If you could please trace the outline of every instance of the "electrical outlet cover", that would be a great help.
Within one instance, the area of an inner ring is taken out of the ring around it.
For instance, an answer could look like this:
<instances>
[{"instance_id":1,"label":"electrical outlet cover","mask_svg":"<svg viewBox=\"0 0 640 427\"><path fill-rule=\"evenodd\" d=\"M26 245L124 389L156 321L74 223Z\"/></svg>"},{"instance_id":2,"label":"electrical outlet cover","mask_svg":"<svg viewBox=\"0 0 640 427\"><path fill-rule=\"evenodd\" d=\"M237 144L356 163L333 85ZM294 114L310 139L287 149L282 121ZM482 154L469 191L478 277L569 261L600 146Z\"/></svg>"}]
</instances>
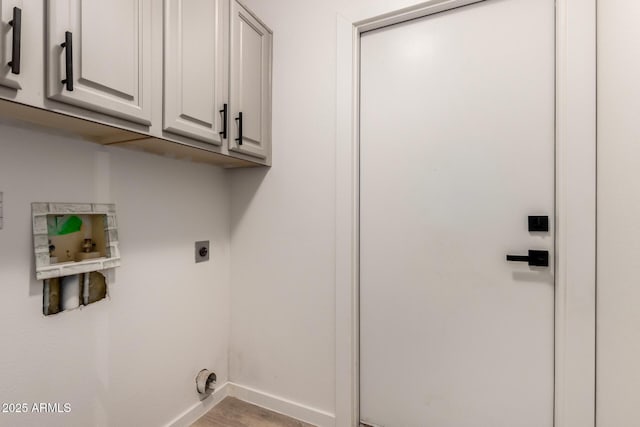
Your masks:
<instances>
[{"instance_id":1,"label":"electrical outlet cover","mask_svg":"<svg viewBox=\"0 0 640 427\"><path fill-rule=\"evenodd\" d=\"M199 241L195 243L195 259L196 263L204 262L209 260L209 241Z\"/></svg>"}]
</instances>

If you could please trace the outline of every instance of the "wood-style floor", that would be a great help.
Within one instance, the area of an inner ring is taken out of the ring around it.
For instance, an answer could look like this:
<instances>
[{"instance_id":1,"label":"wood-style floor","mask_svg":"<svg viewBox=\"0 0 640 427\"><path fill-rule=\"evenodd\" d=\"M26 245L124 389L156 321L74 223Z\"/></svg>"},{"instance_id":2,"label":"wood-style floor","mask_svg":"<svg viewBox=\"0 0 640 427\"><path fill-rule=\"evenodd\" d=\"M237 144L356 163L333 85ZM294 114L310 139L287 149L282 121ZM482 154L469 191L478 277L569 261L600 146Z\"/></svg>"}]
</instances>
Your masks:
<instances>
[{"instance_id":1,"label":"wood-style floor","mask_svg":"<svg viewBox=\"0 0 640 427\"><path fill-rule=\"evenodd\" d=\"M314 427L311 425L285 416L262 408L239 400L231 397L227 397L220 403L190 427Z\"/></svg>"}]
</instances>

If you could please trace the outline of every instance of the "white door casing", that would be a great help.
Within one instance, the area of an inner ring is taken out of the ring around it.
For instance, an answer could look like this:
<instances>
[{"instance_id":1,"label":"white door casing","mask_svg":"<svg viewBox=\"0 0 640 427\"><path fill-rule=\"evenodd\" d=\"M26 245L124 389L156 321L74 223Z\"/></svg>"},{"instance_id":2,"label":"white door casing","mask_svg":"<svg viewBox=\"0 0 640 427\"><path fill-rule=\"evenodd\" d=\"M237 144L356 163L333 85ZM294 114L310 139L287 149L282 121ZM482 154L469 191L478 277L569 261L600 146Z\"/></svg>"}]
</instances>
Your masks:
<instances>
[{"instance_id":1,"label":"white door casing","mask_svg":"<svg viewBox=\"0 0 640 427\"><path fill-rule=\"evenodd\" d=\"M554 0L490 0L361 34L360 55L360 417L370 425L417 427L426 426L553 427L553 336L554 296L553 267L530 267L524 262L506 262L505 254L527 255L527 249L547 250L553 259L554 176ZM550 232L528 232L527 215L545 215L550 217Z\"/></svg>"},{"instance_id":2,"label":"white door casing","mask_svg":"<svg viewBox=\"0 0 640 427\"><path fill-rule=\"evenodd\" d=\"M164 130L194 138L217 145L222 145L223 138L221 133L224 129L223 116L224 104L228 104L228 51L229 0L164 0Z\"/></svg>"},{"instance_id":3,"label":"white door casing","mask_svg":"<svg viewBox=\"0 0 640 427\"><path fill-rule=\"evenodd\" d=\"M264 159L269 158L271 141L271 87L272 53L272 31L247 9L235 0L231 1L231 39L230 92L231 106L229 150ZM238 141L240 128L242 126L242 140ZM238 120L241 112L243 120Z\"/></svg>"},{"instance_id":4,"label":"white door casing","mask_svg":"<svg viewBox=\"0 0 640 427\"><path fill-rule=\"evenodd\" d=\"M106 2L95 0L47 0L48 37L47 44L47 94L49 98L106 114L126 119L144 125L151 125L151 0L118 0ZM60 45L65 42L65 34L68 30L73 35L73 91L69 91L63 81L66 75L65 56L67 50Z\"/></svg>"},{"instance_id":5,"label":"white door casing","mask_svg":"<svg viewBox=\"0 0 640 427\"><path fill-rule=\"evenodd\" d=\"M554 426L559 427L594 426L595 368L595 69L595 0L557 0L555 21L556 31L556 148L556 238L555 361ZM336 426L358 426L359 415L358 362L358 291L359 287L358 262L358 197L359 175L357 154L359 137L358 127L359 105L359 35L363 32L476 2L476 0L432 0L418 5L376 16L337 16L337 66L336 247Z\"/></svg>"}]
</instances>

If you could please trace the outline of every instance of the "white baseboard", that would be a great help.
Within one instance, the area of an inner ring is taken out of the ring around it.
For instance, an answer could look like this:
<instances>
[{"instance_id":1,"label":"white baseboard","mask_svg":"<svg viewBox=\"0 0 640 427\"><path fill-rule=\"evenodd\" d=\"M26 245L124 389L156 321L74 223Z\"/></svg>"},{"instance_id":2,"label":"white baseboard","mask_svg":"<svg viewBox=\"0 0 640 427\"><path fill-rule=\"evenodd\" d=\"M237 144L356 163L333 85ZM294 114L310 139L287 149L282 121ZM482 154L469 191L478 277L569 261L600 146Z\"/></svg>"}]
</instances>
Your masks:
<instances>
[{"instance_id":1,"label":"white baseboard","mask_svg":"<svg viewBox=\"0 0 640 427\"><path fill-rule=\"evenodd\" d=\"M335 415L324 411L320 410L286 399L276 396L248 387L232 383L227 383L228 387L228 395L264 408L308 423L320 427L336 427Z\"/></svg>"},{"instance_id":2,"label":"white baseboard","mask_svg":"<svg viewBox=\"0 0 640 427\"><path fill-rule=\"evenodd\" d=\"M166 425L166 427L189 427L201 417L219 403L226 397L229 395L229 384L228 382L217 388L208 398L193 405L173 420Z\"/></svg>"},{"instance_id":3,"label":"white baseboard","mask_svg":"<svg viewBox=\"0 0 640 427\"><path fill-rule=\"evenodd\" d=\"M181 414L172 421L165 427L188 427L223 400L224 398L229 396L299 420L320 427L336 427L335 417L333 414L320 410L286 399L282 398L248 387L229 382L216 389L211 396L204 400L195 404Z\"/></svg>"}]
</instances>

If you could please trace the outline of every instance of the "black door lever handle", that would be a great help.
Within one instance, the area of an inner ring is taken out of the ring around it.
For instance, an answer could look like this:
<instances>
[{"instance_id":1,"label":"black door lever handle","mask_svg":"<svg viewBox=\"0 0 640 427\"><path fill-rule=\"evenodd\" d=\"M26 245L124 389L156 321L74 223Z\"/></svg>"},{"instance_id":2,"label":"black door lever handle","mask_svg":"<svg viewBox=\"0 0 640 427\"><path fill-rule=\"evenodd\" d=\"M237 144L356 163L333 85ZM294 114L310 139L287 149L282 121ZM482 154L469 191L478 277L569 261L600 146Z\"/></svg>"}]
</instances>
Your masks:
<instances>
[{"instance_id":1,"label":"black door lever handle","mask_svg":"<svg viewBox=\"0 0 640 427\"><path fill-rule=\"evenodd\" d=\"M506 255L506 260L509 261L523 262L527 262L529 266L536 266L549 267L549 251L543 250L529 250L527 255Z\"/></svg>"}]
</instances>

